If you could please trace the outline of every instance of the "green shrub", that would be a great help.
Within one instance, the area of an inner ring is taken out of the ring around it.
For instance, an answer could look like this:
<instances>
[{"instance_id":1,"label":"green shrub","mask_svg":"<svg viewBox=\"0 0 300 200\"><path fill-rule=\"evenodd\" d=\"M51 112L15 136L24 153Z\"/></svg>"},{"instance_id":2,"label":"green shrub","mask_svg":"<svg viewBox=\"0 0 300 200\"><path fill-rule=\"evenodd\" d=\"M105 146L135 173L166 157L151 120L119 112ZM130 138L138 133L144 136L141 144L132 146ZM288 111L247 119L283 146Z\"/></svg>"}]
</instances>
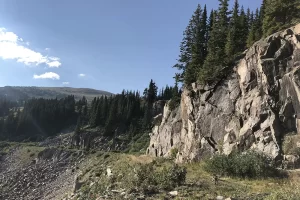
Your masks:
<instances>
[{"instance_id":1,"label":"green shrub","mask_svg":"<svg viewBox=\"0 0 300 200\"><path fill-rule=\"evenodd\" d=\"M178 153L178 149L176 148L172 148L170 152L170 155L171 159L175 159Z\"/></svg>"},{"instance_id":2,"label":"green shrub","mask_svg":"<svg viewBox=\"0 0 300 200\"><path fill-rule=\"evenodd\" d=\"M292 134L287 134L284 138L282 146L283 152L284 154L289 155L300 155L300 147L299 149L298 145L300 142L300 136L295 133L290 133Z\"/></svg>"},{"instance_id":3,"label":"green shrub","mask_svg":"<svg viewBox=\"0 0 300 200\"><path fill-rule=\"evenodd\" d=\"M170 167L164 167L162 171L157 174L158 183L162 189L170 190L174 188L184 184L186 179L186 172L187 174L186 168L180 166L176 164L175 164Z\"/></svg>"},{"instance_id":4,"label":"green shrub","mask_svg":"<svg viewBox=\"0 0 300 200\"><path fill-rule=\"evenodd\" d=\"M150 187L153 191L153 188L160 189L171 190L178 186L179 186L185 183L186 178L186 174L187 172L185 167L182 167L176 164L174 164L171 166L165 167L161 169L156 165L156 161L148 164L142 165L137 169L136 174L137 179L136 180L136 185L145 191L145 189L149 189Z\"/></svg>"},{"instance_id":5,"label":"green shrub","mask_svg":"<svg viewBox=\"0 0 300 200\"><path fill-rule=\"evenodd\" d=\"M272 176L277 175L277 171L274 162L270 158L263 154L253 151L248 151L241 153L233 153L228 156L224 155L216 155L211 159L206 162L205 170L209 172L218 175L224 175L232 177L249 178L263 178Z\"/></svg>"}]
</instances>

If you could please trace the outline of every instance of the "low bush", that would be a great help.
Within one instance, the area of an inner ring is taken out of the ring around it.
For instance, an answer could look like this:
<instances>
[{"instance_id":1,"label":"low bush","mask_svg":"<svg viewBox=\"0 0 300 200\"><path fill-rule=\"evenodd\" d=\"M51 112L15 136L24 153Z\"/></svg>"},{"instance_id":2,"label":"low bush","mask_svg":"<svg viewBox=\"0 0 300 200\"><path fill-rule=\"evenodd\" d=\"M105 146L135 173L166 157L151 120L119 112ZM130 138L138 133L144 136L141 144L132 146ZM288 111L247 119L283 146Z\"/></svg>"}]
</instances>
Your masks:
<instances>
[{"instance_id":1,"label":"low bush","mask_svg":"<svg viewBox=\"0 0 300 200\"><path fill-rule=\"evenodd\" d=\"M232 177L247 178L261 178L270 177L274 176L278 174L276 169L275 164L270 158L263 154L258 152L252 151L249 151L241 153L233 153L228 156L222 154L216 155L212 158L206 161L205 170L216 175L223 175Z\"/></svg>"},{"instance_id":2,"label":"low bush","mask_svg":"<svg viewBox=\"0 0 300 200\"><path fill-rule=\"evenodd\" d=\"M300 155L300 147L299 149L298 145L300 142L300 136L298 134L294 133L289 133L291 134L287 134L284 138L282 146L283 153L287 155Z\"/></svg>"},{"instance_id":3,"label":"low bush","mask_svg":"<svg viewBox=\"0 0 300 200\"><path fill-rule=\"evenodd\" d=\"M172 148L170 152L170 158L172 159L176 159L176 157L178 153L178 148Z\"/></svg>"},{"instance_id":4,"label":"low bush","mask_svg":"<svg viewBox=\"0 0 300 200\"><path fill-rule=\"evenodd\" d=\"M138 169L136 173L136 185L140 187L142 189L155 188L160 189L171 190L178 186L179 186L185 183L186 178L186 174L187 172L185 167L182 167L176 164L174 164L170 166L166 166L161 169L156 166L156 162L152 162L152 163L141 165Z\"/></svg>"}]
</instances>

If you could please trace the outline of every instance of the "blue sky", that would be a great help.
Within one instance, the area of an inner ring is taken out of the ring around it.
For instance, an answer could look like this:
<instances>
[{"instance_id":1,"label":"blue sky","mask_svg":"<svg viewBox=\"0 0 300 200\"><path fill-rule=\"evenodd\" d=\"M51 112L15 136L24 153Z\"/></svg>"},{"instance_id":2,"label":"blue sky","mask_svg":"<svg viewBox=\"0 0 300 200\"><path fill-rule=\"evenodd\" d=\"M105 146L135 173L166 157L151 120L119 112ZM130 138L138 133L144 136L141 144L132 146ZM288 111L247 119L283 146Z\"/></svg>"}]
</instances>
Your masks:
<instances>
[{"instance_id":1,"label":"blue sky","mask_svg":"<svg viewBox=\"0 0 300 200\"><path fill-rule=\"evenodd\" d=\"M176 62L179 52L179 45L181 41L183 32L198 3L202 5L207 4L208 8L217 8L218 0L143 0L62 0L0 0L0 86L10 85L31 86L62 86L95 88L117 93L123 89L142 90L147 86L152 77L159 87L174 83L173 76L176 71L172 67ZM240 4L255 10L260 4L262 0L239 0Z\"/></svg>"}]
</instances>

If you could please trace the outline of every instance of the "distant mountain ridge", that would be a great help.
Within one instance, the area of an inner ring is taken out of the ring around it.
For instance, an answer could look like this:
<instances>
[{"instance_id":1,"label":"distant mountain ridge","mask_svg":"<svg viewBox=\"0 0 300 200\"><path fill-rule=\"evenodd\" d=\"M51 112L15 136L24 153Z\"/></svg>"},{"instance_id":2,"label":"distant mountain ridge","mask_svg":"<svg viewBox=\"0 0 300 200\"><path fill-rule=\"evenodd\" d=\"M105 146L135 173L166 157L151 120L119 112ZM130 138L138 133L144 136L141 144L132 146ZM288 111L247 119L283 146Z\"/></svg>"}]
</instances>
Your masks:
<instances>
[{"instance_id":1,"label":"distant mountain ridge","mask_svg":"<svg viewBox=\"0 0 300 200\"><path fill-rule=\"evenodd\" d=\"M33 87L27 86L7 86L3 87L0 87L0 97L6 97L7 99L14 100L25 100L31 98L44 98L48 99L59 98L63 98L69 95L74 95L76 100L80 99L84 96L86 97L88 101L90 101L95 97L108 96L113 95L112 93L105 91L87 88L82 88L60 87L41 87L31 86Z\"/></svg>"}]
</instances>

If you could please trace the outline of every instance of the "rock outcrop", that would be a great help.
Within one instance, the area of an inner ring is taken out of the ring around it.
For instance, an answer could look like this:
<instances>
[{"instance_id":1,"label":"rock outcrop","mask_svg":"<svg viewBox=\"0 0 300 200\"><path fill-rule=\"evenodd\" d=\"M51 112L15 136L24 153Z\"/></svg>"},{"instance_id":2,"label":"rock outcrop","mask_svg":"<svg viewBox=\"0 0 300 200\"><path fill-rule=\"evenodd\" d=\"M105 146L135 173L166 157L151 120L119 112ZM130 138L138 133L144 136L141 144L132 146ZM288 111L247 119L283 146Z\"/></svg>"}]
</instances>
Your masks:
<instances>
[{"instance_id":1,"label":"rock outcrop","mask_svg":"<svg viewBox=\"0 0 300 200\"><path fill-rule=\"evenodd\" d=\"M244 57L235 66L232 73L225 79L211 86L204 86L194 83L192 89L184 89L179 107L172 111L165 105L161 122L156 124L151 134L151 141L147 153L154 156L169 157L173 152L178 152L176 158L178 162L186 162L194 160L200 160L217 152L228 154L235 149L243 150L254 149L261 151L276 159L282 157L281 144L285 134L293 132L296 134L300 134L300 23L299 25L273 35L256 43L246 51Z\"/></svg>"}]
</instances>

